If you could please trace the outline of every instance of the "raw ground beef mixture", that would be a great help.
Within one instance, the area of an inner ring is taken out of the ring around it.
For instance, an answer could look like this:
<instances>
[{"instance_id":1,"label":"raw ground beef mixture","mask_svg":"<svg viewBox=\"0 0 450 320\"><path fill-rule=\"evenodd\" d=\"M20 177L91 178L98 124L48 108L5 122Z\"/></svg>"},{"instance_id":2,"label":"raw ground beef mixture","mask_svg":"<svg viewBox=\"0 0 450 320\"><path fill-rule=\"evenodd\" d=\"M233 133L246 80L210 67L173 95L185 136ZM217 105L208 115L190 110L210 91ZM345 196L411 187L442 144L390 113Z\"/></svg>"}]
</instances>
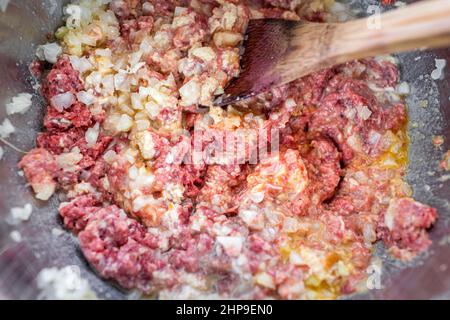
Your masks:
<instances>
[{"instance_id":1,"label":"raw ground beef mixture","mask_svg":"<svg viewBox=\"0 0 450 320\"><path fill-rule=\"evenodd\" d=\"M48 102L43 131L37 138L37 147L26 155L19 164L39 200L47 200L58 190L66 198L60 207L60 214L66 227L76 234L85 257L103 278L115 281L123 287L161 298L203 298L294 299L334 298L365 288L366 271L371 262L374 244L381 239L395 257L407 260L424 251L430 244L427 232L437 218L436 210L411 199L411 189L403 179L407 163L407 111L401 96L396 93L399 76L394 57L383 57L347 63L308 76L225 109L213 107L212 102L232 78L239 75L239 48L249 19L268 17L320 21L330 18L328 5L318 1L272 0L241 1L237 0L149 0L81 0L67 7L67 24L56 32L57 43L63 48L54 65L36 61L32 69L42 75L42 93ZM264 149L263 144L271 150L254 160L255 151ZM211 107L208 113L195 112L199 105ZM224 153L220 149L230 137L231 143ZM52 46L43 47L50 56ZM245 144L236 142L243 137Z\"/></svg>"}]
</instances>

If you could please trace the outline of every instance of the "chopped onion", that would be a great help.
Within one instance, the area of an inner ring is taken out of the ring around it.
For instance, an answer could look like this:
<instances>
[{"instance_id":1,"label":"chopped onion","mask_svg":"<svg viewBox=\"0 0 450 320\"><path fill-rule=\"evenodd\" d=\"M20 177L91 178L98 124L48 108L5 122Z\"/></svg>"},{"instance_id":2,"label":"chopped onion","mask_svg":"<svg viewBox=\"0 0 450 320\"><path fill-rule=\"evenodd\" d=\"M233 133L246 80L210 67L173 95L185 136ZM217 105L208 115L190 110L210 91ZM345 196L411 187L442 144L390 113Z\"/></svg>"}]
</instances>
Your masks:
<instances>
[{"instance_id":1,"label":"chopped onion","mask_svg":"<svg viewBox=\"0 0 450 320\"><path fill-rule=\"evenodd\" d=\"M253 192L249 193L249 195L250 199L255 203L259 203L263 201L265 196L265 193L263 192Z\"/></svg>"},{"instance_id":2,"label":"chopped onion","mask_svg":"<svg viewBox=\"0 0 450 320\"><path fill-rule=\"evenodd\" d=\"M70 107L76 102L75 97L71 92L67 92L55 96L51 98L51 105L60 112L63 112L63 110Z\"/></svg>"},{"instance_id":3,"label":"chopped onion","mask_svg":"<svg viewBox=\"0 0 450 320\"><path fill-rule=\"evenodd\" d=\"M408 83L407 82L403 82L399 84L397 88L397 92L401 95L408 95L410 92L410 87Z\"/></svg>"},{"instance_id":4,"label":"chopped onion","mask_svg":"<svg viewBox=\"0 0 450 320\"><path fill-rule=\"evenodd\" d=\"M49 62L50 63L54 64L56 63L58 58L62 53L62 48L56 43L46 43L48 44L38 46L36 53L36 55L40 60L44 61L44 60Z\"/></svg>"},{"instance_id":5,"label":"chopped onion","mask_svg":"<svg viewBox=\"0 0 450 320\"><path fill-rule=\"evenodd\" d=\"M8 103L6 106L6 110L8 115L14 114L18 113L23 114L28 111L31 106L32 102L32 95L28 93L21 93L14 97L13 96L12 102Z\"/></svg>"},{"instance_id":6,"label":"chopped onion","mask_svg":"<svg viewBox=\"0 0 450 320\"><path fill-rule=\"evenodd\" d=\"M109 94L111 95L113 94L115 90L114 85L114 75L110 74L112 75L107 75L102 78L101 83L103 86L102 92L105 94Z\"/></svg>"},{"instance_id":7,"label":"chopped onion","mask_svg":"<svg viewBox=\"0 0 450 320\"><path fill-rule=\"evenodd\" d=\"M110 164L115 161L116 157L117 157L117 153L113 150L108 150L103 156L103 158L106 162Z\"/></svg>"},{"instance_id":8,"label":"chopped onion","mask_svg":"<svg viewBox=\"0 0 450 320\"><path fill-rule=\"evenodd\" d=\"M435 66L436 68L432 71L431 76L432 79L434 80L438 80L442 77L443 73L442 72L446 65L446 60L444 59L435 59Z\"/></svg>"},{"instance_id":9,"label":"chopped onion","mask_svg":"<svg viewBox=\"0 0 450 320\"><path fill-rule=\"evenodd\" d=\"M256 274L254 278L255 278L255 282L259 285L270 289L275 289L276 287L272 276L265 272L261 272L257 274Z\"/></svg>"},{"instance_id":10,"label":"chopped onion","mask_svg":"<svg viewBox=\"0 0 450 320\"><path fill-rule=\"evenodd\" d=\"M155 9L152 3L148 2L144 2L146 3L143 3L142 7L143 13L147 15L153 13L154 13ZM176 8L175 9L176 11Z\"/></svg>"},{"instance_id":11,"label":"chopped onion","mask_svg":"<svg viewBox=\"0 0 450 320\"><path fill-rule=\"evenodd\" d=\"M74 148L68 153L63 153L57 156L56 159L58 166L66 171L73 171L76 169L76 165L83 159L83 156L78 148Z\"/></svg>"},{"instance_id":12,"label":"chopped onion","mask_svg":"<svg viewBox=\"0 0 450 320\"><path fill-rule=\"evenodd\" d=\"M107 48L108 49L96 49L95 52L96 55L104 57L111 57L112 55L111 49Z\"/></svg>"},{"instance_id":13,"label":"chopped onion","mask_svg":"<svg viewBox=\"0 0 450 320\"><path fill-rule=\"evenodd\" d=\"M8 118L5 118L3 122L0 126L0 137L3 138L8 138L11 134L15 132L15 128L14 127Z\"/></svg>"},{"instance_id":14,"label":"chopped onion","mask_svg":"<svg viewBox=\"0 0 450 320\"><path fill-rule=\"evenodd\" d=\"M99 136L100 128L100 124L97 122L92 128L88 128L85 134L85 138L87 143L87 146L90 148L94 146L97 142Z\"/></svg>"},{"instance_id":15,"label":"chopped onion","mask_svg":"<svg viewBox=\"0 0 450 320\"><path fill-rule=\"evenodd\" d=\"M118 73L114 75L114 85L117 91L118 90L124 92L129 92L130 90L130 81L129 83L127 72L123 70L119 70L119 72Z\"/></svg>"},{"instance_id":16,"label":"chopped onion","mask_svg":"<svg viewBox=\"0 0 450 320\"><path fill-rule=\"evenodd\" d=\"M287 233L293 233L297 232L300 228L300 224L298 220L292 217L286 217L284 220L282 230Z\"/></svg>"},{"instance_id":17,"label":"chopped onion","mask_svg":"<svg viewBox=\"0 0 450 320\"><path fill-rule=\"evenodd\" d=\"M117 131L122 132L126 132L130 130L132 128L133 124L133 119L129 116L126 114L122 114L118 120L117 124L116 122L116 127Z\"/></svg>"},{"instance_id":18,"label":"chopped onion","mask_svg":"<svg viewBox=\"0 0 450 320\"><path fill-rule=\"evenodd\" d=\"M32 213L32 205L28 203L22 208L23 207L16 207L11 209L10 213L12 218L13 218L14 222L27 221L28 221Z\"/></svg>"},{"instance_id":19,"label":"chopped onion","mask_svg":"<svg viewBox=\"0 0 450 320\"><path fill-rule=\"evenodd\" d=\"M77 93L77 97L78 101L87 105L90 105L94 103L96 99L95 100L95 96L91 93L86 91L81 91Z\"/></svg>"},{"instance_id":20,"label":"chopped onion","mask_svg":"<svg viewBox=\"0 0 450 320\"><path fill-rule=\"evenodd\" d=\"M294 99L290 98L288 98L285 102L285 106L287 110L292 111L297 105L296 101Z\"/></svg>"},{"instance_id":21,"label":"chopped onion","mask_svg":"<svg viewBox=\"0 0 450 320\"><path fill-rule=\"evenodd\" d=\"M93 66L92 65L86 57L79 58L76 56L71 55L69 58L73 68L81 73L83 73L91 69L92 69Z\"/></svg>"},{"instance_id":22,"label":"chopped onion","mask_svg":"<svg viewBox=\"0 0 450 320\"><path fill-rule=\"evenodd\" d=\"M188 10L186 9L188 8L182 7L177 6L176 8L175 6L174 15L175 17L179 16Z\"/></svg>"},{"instance_id":23,"label":"chopped onion","mask_svg":"<svg viewBox=\"0 0 450 320\"><path fill-rule=\"evenodd\" d=\"M374 243L376 240L376 234L375 229L373 225L369 223L370 224L364 224L363 229L363 236L366 243L369 244Z\"/></svg>"},{"instance_id":24,"label":"chopped onion","mask_svg":"<svg viewBox=\"0 0 450 320\"><path fill-rule=\"evenodd\" d=\"M193 105L197 104L200 98L201 90L201 86L199 82L193 79L188 82L178 90L181 96L182 100L182 105L185 106Z\"/></svg>"},{"instance_id":25,"label":"chopped onion","mask_svg":"<svg viewBox=\"0 0 450 320\"><path fill-rule=\"evenodd\" d=\"M371 145L375 145L376 144L380 141L381 137L381 134L376 131L372 130L369 133L368 141Z\"/></svg>"},{"instance_id":26,"label":"chopped onion","mask_svg":"<svg viewBox=\"0 0 450 320\"><path fill-rule=\"evenodd\" d=\"M192 55L193 56L198 58L206 62L212 61L212 60L216 59L216 54L214 50L210 47L199 47L191 50L190 52Z\"/></svg>"},{"instance_id":27,"label":"chopped onion","mask_svg":"<svg viewBox=\"0 0 450 320\"><path fill-rule=\"evenodd\" d=\"M347 140L348 145L355 151L358 152L362 152L363 146L359 135L355 133L351 135Z\"/></svg>"},{"instance_id":28,"label":"chopped onion","mask_svg":"<svg viewBox=\"0 0 450 320\"><path fill-rule=\"evenodd\" d=\"M365 121L369 119L372 113L370 109L366 106L358 106L357 109L358 114L359 118Z\"/></svg>"}]
</instances>

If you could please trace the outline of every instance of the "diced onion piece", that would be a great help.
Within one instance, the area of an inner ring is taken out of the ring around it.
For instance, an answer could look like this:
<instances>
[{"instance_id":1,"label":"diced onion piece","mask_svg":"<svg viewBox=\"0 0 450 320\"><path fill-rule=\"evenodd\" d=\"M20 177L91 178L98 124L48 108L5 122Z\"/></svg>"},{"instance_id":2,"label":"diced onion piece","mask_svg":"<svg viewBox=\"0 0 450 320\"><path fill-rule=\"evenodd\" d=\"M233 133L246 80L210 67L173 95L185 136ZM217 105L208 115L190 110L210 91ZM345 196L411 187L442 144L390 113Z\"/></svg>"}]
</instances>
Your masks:
<instances>
[{"instance_id":1,"label":"diced onion piece","mask_svg":"<svg viewBox=\"0 0 450 320\"><path fill-rule=\"evenodd\" d=\"M375 242L377 237L376 236L376 232L374 226L371 224L364 224L363 229L363 236L366 243L370 244Z\"/></svg>"},{"instance_id":2,"label":"diced onion piece","mask_svg":"<svg viewBox=\"0 0 450 320\"><path fill-rule=\"evenodd\" d=\"M86 105L91 105L95 102L96 98L92 93L85 91L81 91L77 93L77 97L78 101Z\"/></svg>"},{"instance_id":3,"label":"diced onion piece","mask_svg":"<svg viewBox=\"0 0 450 320\"><path fill-rule=\"evenodd\" d=\"M394 229L395 217L396 204L395 200L391 200L387 209L384 216L384 223L389 230L391 231Z\"/></svg>"},{"instance_id":4,"label":"diced onion piece","mask_svg":"<svg viewBox=\"0 0 450 320\"><path fill-rule=\"evenodd\" d=\"M188 10L186 9L188 8L182 7L177 6L176 8L175 6L174 15L175 17L179 16Z\"/></svg>"},{"instance_id":5,"label":"diced onion piece","mask_svg":"<svg viewBox=\"0 0 450 320\"><path fill-rule=\"evenodd\" d=\"M23 207L16 207L11 209L10 213L11 217L17 222L30 220L29 219L32 213L32 205L28 203L22 208Z\"/></svg>"},{"instance_id":6,"label":"diced onion piece","mask_svg":"<svg viewBox=\"0 0 450 320\"><path fill-rule=\"evenodd\" d=\"M408 95L410 92L410 87L408 83L407 82L403 82L399 84L397 88L397 92L401 95Z\"/></svg>"},{"instance_id":7,"label":"diced onion piece","mask_svg":"<svg viewBox=\"0 0 450 320\"><path fill-rule=\"evenodd\" d=\"M179 89L180 94L182 99L182 103L180 103L184 106L188 106L197 104L200 98L201 94L201 86L199 82L193 79L188 82L183 86Z\"/></svg>"},{"instance_id":8,"label":"diced onion piece","mask_svg":"<svg viewBox=\"0 0 450 320\"><path fill-rule=\"evenodd\" d=\"M434 80L438 80L442 77L443 73L442 72L446 65L446 60L444 59L435 59L435 66L436 68L432 71L431 76L432 79Z\"/></svg>"},{"instance_id":9,"label":"diced onion piece","mask_svg":"<svg viewBox=\"0 0 450 320\"><path fill-rule=\"evenodd\" d=\"M167 100L167 96L162 93L154 88L150 87L140 87L139 90L139 95L141 95L141 97L145 97L149 96L150 97L159 105L163 105L165 104Z\"/></svg>"},{"instance_id":10,"label":"diced onion piece","mask_svg":"<svg viewBox=\"0 0 450 320\"><path fill-rule=\"evenodd\" d=\"M217 238L217 242L222 245L223 248L226 254L231 257L236 257L241 253L243 245L243 241L242 237L230 236L218 236Z\"/></svg>"},{"instance_id":11,"label":"diced onion piece","mask_svg":"<svg viewBox=\"0 0 450 320\"><path fill-rule=\"evenodd\" d=\"M148 129L149 127L150 129L150 122L148 120L144 119L138 119L140 120L136 120L135 124L136 126L136 130L139 131L143 131Z\"/></svg>"},{"instance_id":12,"label":"diced onion piece","mask_svg":"<svg viewBox=\"0 0 450 320\"><path fill-rule=\"evenodd\" d=\"M63 52L61 46L60 46L56 43L46 43L48 44L38 46L36 53L36 55L40 60L44 61L44 60L49 62L50 63L54 64L57 62L58 58L62 53Z\"/></svg>"},{"instance_id":13,"label":"diced onion piece","mask_svg":"<svg viewBox=\"0 0 450 320\"><path fill-rule=\"evenodd\" d=\"M114 162L117 157L117 153L113 150L108 150L103 156L103 158L106 162L110 164Z\"/></svg>"},{"instance_id":14,"label":"diced onion piece","mask_svg":"<svg viewBox=\"0 0 450 320\"><path fill-rule=\"evenodd\" d=\"M152 137L151 133L147 131L143 131L136 134L136 143L138 146L142 156L144 159L149 160L153 158L156 155L155 144Z\"/></svg>"},{"instance_id":15,"label":"diced onion piece","mask_svg":"<svg viewBox=\"0 0 450 320\"><path fill-rule=\"evenodd\" d=\"M44 182L46 183L33 184L32 187L36 198L43 201L47 201L54 193L56 189L56 183L52 182Z\"/></svg>"},{"instance_id":16,"label":"diced onion piece","mask_svg":"<svg viewBox=\"0 0 450 320\"><path fill-rule=\"evenodd\" d=\"M294 233L298 231L301 227L299 222L296 218L290 217L286 217L284 220L282 230L287 233Z\"/></svg>"},{"instance_id":17,"label":"diced onion piece","mask_svg":"<svg viewBox=\"0 0 450 320\"><path fill-rule=\"evenodd\" d=\"M292 250L289 256L289 260L291 264L296 265L304 265L305 263L301 256L296 252Z\"/></svg>"},{"instance_id":18,"label":"diced onion piece","mask_svg":"<svg viewBox=\"0 0 450 320\"><path fill-rule=\"evenodd\" d=\"M21 242L22 240L22 236L20 232L16 230L15 230L10 233L10 235L11 239L16 242Z\"/></svg>"},{"instance_id":19,"label":"diced onion piece","mask_svg":"<svg viewBox=\"0 0 450 320\"><path fill-rule=\"evenodd\" d=\"M371 145L376 145L380 140L382 136L381 135L379 132L372 130L369 132L368 141Z\"/></svg>"},{"instance_id":20,"label":"diced onion piece","mask_svg":"<svg viewBox=\"0 0 450 320\"><path fill-rule=\"evenodd\" d=\"M219 32L216 32L213 37L214 44L218 47L234 47L240 43L243 39L243 38L242 34L234 32L228 31L223 31Z\"/></svg>"},{"instance_id":21,"label":"diced onion piece","mask_svg":"<svg viewBox=\"0 0 450 320\"><path fill-rule=\"evenodd\" d=\"M296 101L294 99L290 98L288 98L285 102L285 106L287 110L293 110L297 105Z\"/></svg>"},{"instance_id":22,"label":"diced onion piece","mask_svg":"<svg viewBox=\"0 0 450 320\"><path fill-rule=\"evenodd\" d=\"M126 114L122 114L119 119L116 125L116 129L121 132L126 132L130 130L132 128L133 124L134 123L132 118Z\"/></svg>"},{"instance_id":23,"label":"diced onion piece","mask_svg":"<svg viewBox=\"0 0 450 320\"><path fill-rule=\"evenodd\" d=\"M142 110L144 107L142 103L141 96L141 95L137 93L133 93L130 95L131 99L131 105L133 109L138 110Z\"/></svg>"},{"instance_id":24,"label":"diced onion piece","mask_svg":"<svg viewBox=\"0 0 450 320\"><path fill-rule=\"evenodd\" d=\"M275 289L275 285L274 280L272 276L265 272L261 272L255 275L255 281L258 285L271 289Z\"/></svg>"},{"instance_id":25,"label":"diced onion piece","mask_svg":"<svg viewBox=\"0 0 450 320\"><path fill-rule=\"evenodd\" d=\"M72 171L76 169L76 165L83 159L83 155L80 152L78 148L74 148L71 152L61 154L56 157L56 161L59 167L59 168L63 169L67 171Z\"/></svg>"},{"instance_id":26,"label":"diced onion piece","mask_svg":"<svg viewBox=\"0 0 450 320\"><path fill-rule=\"evenodd\" d=\"M8 118L5 118L3 122L0 126L0 137L3 138L8 138L11 134L15 132L15 128L14 127Z\"/></svg>"},{"instance_id":27,"label":"diced onion piece","mask_svg":"<svg viewBox=\"0 0 450 320\"><path fill-rule=\"evenodd\" d=\"M120 69L118 73L114 75L114 85L116 89L117 90L125 92L129 92L130 90L130 83L128 79L128 75L126 71Z\"/></svg>"},{"instance_id":28,"label":"diced onion piece","mask_svg":"<svg viewBox=\"0 0 450 320\"><path fill-rule=\"evenodd\" d=\"M264 215L256 210L240 210L239 213L239 217L247 224L249 228L256 230L261 230L264 228L265 222Z\"/></svg>"},{"instance_id":29,"label":"diced onion piece","mask_svg":"<svg viewBox=\"0 0 450 320\"><path fill-rule=\"evenodd\" d=\"M191 52L193 56L203 60L203 61L208 62L212 61L212 60L216 59L216 54L212 48L210 47L199 47L191 50Z\"/></svg>"},{"instance_id":30,"label":"diced onion piece","mask_svg":"<svg viewBox=\"0 0 450 320\"><path fill-rule=\"evenodd\" d=\"M23 114L28 111L31 106L32 102L32 95L28 93L21 93L14 97L13 96L12 102L8 103L6 106L6 110L8 115L10 115L18 113Z\"/></svg>"},{"instance_id":31,"label":"diced onion piece","mask_svg":"<svg viewBox=\"0 0 450 320\"><path fill-rule=\"evenodd\" d=\"M353 133L347 140L347 144L355 151L358 152L362 152L363 148L362 142L360 137L357 133Z\"/></svg>"},{"instance_id":32,"label":"diced onion piece","mask_svg":"<svg viewBox=\"0 0 450 320\"><path fill-rule=\"evenodd\" d=\"M73 56L69 56L70 61L73 68L78 71L82 74L87 71L93 68L92 64L89 61L86 57L82 57L80 58L76 56L72 55Z\"/></svg>"},{"instance_id":33,"label":"diced onion piece","mask_svg":"<svg viewBox=\"0 0 450 320\"><path fill-rule=\"evenodd\" d=\"M62 112L67 108L71 107L75 102L75 97L71 92L68 92L60 94L53 96L50 101L52 106L60 112Z\"/></svg>"},{"instance_id":34,"label":"diced onion piece","mask_svg":"<svg viewBox=\"0 0 450 320\"><path fill-rule=\"evenodd\" d=\"M259 203L263 201L265 196L265 193L263 192L252 192L250 193L249 194L249 198L255 203Z\"/></svg>"},{"instance_id":35,"label":"diced onion piece","mask_svg":"<svg viewBox=\"0 0 450 320\"><path fill-rule=\"evenodd\" d=\"M154 13L155 9L152 3L148 2L144 2L146 3L143 3L142 7L143 13L147 15L153 13Z\"/></svg>"},{"instance_id":36,"label":"diced onion piece","mask_svg":"<svg viewBox=\"0 0 450 320\"><path fill-rule=\"evenodd\" d=\"M369 119L372 114L372 111L366 106L359 106L355 109L357 109L358 115L361 120L365 121Z\"/></svg>"},{"instance_id":37,"label":"diced onion piece","mask_svg":"<svg viewBox=\"0 0 450 320\"><path fill-rule=\"evenodd\" d=\"M88 128L86 131L85 136L86 141L89 148L93 147L97 142L99 136L100 128L100 124L97 122L92 128Z\"/></svg>"}]
</instances>

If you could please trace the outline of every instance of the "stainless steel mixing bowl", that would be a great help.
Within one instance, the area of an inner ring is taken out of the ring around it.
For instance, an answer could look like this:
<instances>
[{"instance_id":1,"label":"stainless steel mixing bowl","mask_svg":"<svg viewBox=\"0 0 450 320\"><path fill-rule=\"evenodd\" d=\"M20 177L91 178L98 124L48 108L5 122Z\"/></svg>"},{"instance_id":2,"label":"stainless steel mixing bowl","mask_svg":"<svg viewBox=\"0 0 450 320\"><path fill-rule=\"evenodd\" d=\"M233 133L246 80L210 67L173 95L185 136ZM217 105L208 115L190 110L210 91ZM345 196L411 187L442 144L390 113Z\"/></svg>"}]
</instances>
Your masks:
<instances>
[{"instance_id":1,"label":"stainless steel mixing bowl","mask_svg":"<svg viewBox=\"0 0 450 320\"><path fill-rule=\"evenodd\" d=\"M441 217L430 234L434 242L426 255L409 264L403 264L390 258L386 253L382 245L377 245L376 254L383 260L382 279L383 288L355 295L350 298L392 299L421 298L445 299L450 297L450 178L438 169L438 164L443 154L450 146L450 66L445 67L443 79L434 81L430 75L435 66L435 58L443 58L450 62L450 48L434 51L420 51L398 55L402 79L411 85L411 93L407 100L409 109L411 146L408 179L414 190L414 196L418 200L438 208ZM35 200L24 178L20 176L16 165L22 154L0 142L5 154L0 163L0 298L31 299L38 296L35 278L39 271L47 267L60 267L75 265L80 267L82 277L88 280L99 298L123 299L128 297L128 293L107 282L100 279L85 261L74 237L68 231L58 237L52 234L53 228L63 228L57 212L58 199L54 196L49 203ZM34 58L36 45L46 43L46 36L60 25L62 17L62 6L70 1L44 0L14 0L9 3L6 12L0 12L0 124L6 116L4 105L14 96L22 92L34 92L33 81L28 69L29 64ZM24 115L15 115L8 117L17 129L8 141L23 150L28 150L34 146L36 134L40 131L45 105L39 95L35 93L31 110ZM27 203L34 205L30 220L17 226L12 226L7 222L10 208L22 206ZM367 14L369 5L378 5L380 1L362 1L352 0L351 5L358 10L361 16ZM433 135L442 135L448 138L441 148L435 148L431 141ZM22 236L21 243L14 242L10 237L11 230L19 230Z\"/></svg>"}]
</instances>

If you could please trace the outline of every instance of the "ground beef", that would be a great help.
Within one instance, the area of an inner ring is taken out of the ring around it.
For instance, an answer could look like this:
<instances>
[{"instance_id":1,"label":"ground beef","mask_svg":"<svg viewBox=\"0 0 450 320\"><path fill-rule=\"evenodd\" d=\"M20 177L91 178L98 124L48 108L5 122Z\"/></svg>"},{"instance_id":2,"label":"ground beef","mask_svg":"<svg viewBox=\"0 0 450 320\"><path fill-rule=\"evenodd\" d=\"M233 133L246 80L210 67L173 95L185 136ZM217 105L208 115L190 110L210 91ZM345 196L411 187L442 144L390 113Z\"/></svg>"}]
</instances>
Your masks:
<instances>
[{"instance_id":1,"label":"ground beef","mask_svg":"<svg viewBox=\"0 0 450 320\"><path fill-rule=\"evenodd\" d=\"M63 38L64 52L42 81L42 93L49 102L42 132L37 137L37 148L29 152L19 164L39 199L47 200L58 187L67 193L67 201L60 206L60 215L66 227L77 235L86 260L105 278L113 280L125 288L172 298L327 299L354 292L364 280L374 243L381 239L397 258L411 259L430 245L427 231L437 219L436 210L411 199L403 180L407 161L406 108L400 97L392 98L400 76L393 61L379 58L354 61L317 72L223 109L214 107L211 102L239 72L239 46L250 18L278 18L296 20L324 21L327 13L309 1L218 1L206 0L184 1L159 1L115 0L92 15L92 21L79 36L96 36L96 44L86 43L78 48L73 36L79 29L70 30ZM69 92L76 96L81 91L94 99L88 106L75 99L72 105L62 110L55 109L49 101L58 94ZM198 113L200 105L211 106L207 113ZM89 70L76 70L89 64ZM45 68L34 64L32 69Z\"/></svg>"},{"instance_id":2,"label":"ground beef","mask_svg":"<svg viewBox=\"0 0 450 320\"><path fill-rule=\"evenodd\" d=\"M44 121L44 126L47 130L52 131L63 131L68 129L72 127L78 128L83 127L90 127L93 123L93 118L89 110L86 106L81 103L77 102L68 109L67 109L62 112L60 112L54 108L49 106Z\"/></svg>"},{"instance_id":3,"label":"ground beef","mask_svg":"<svg viewBox=\"0 0 450 320\"><path fill-rule=\"evenodd\" d=\"M90 219L85 228L79 235L80 245L85 256L101 275L107 279L114 279L121 285L126 288L138 288L146 292L151 292L151 285L152 273L164 267L164 262L155 256L154 251L158 246L158 242L157 237L151 235L145 231L145 228L136 221L127 217L125 213L115 206L110 206L103 208L99 208L93 217Z\"/></svg>"},{"instance_id":4,"label":"ground beef","mask_svg":"<svg viewBox=\"0 0 450 320\"><path fill-rule=\"evenodd\" d=\"M437 217L437 210L408 198L401 198L399 199L392 199L387 209L380 217L380 221L378 229L381 238L390 246L396 256L401 257L410 253L404 249L412 250L415 252L421 252L425 250L431 242L426 231L429 228L433 225Z\"/></svg>"},{"instance_id":5,"label":"ground beef","mask_svg":"<svg viewBox=\"0 0 450 320\"><path fill-rule=\"evenodd\" d=\"M38 199L44 200L48 200L52 195L56 189L56 183L55 179L58 173L58 167L52 154L44 148L40 148L29 151L27 155L23 157L19 164L19 168L23 170L26 178L31 185Z\"/></svg>"},{"instance_id":6,"label":"ground beef","mask_svg":"<svg viewBox=\"0 0 450 320\"><path fill-rule=\"evenodd\" d=\"M49 101L53 96L64 93L70 92L75 94L83 89L82 83L79 77L79 72L74 69L71 64L68 57L64 57L57 62L47 76L46 76L42 86L42 93L45 98Z\"/></svg>"},{"instance_id":7,"label":"ground beef","mask_svg":"<svg viewBox=\"0 0 450 320\"><path fill-rule=\"evenodd\" d=\"M99 209L101 202L95 196L91 195L84 195L76 198L72 201L68 203L64 203L60 206L59 210L60 214L63 219L64 225L74 233L78 233L83 230L84 230L89 220Z\"/></svg>"}]
</instances>

